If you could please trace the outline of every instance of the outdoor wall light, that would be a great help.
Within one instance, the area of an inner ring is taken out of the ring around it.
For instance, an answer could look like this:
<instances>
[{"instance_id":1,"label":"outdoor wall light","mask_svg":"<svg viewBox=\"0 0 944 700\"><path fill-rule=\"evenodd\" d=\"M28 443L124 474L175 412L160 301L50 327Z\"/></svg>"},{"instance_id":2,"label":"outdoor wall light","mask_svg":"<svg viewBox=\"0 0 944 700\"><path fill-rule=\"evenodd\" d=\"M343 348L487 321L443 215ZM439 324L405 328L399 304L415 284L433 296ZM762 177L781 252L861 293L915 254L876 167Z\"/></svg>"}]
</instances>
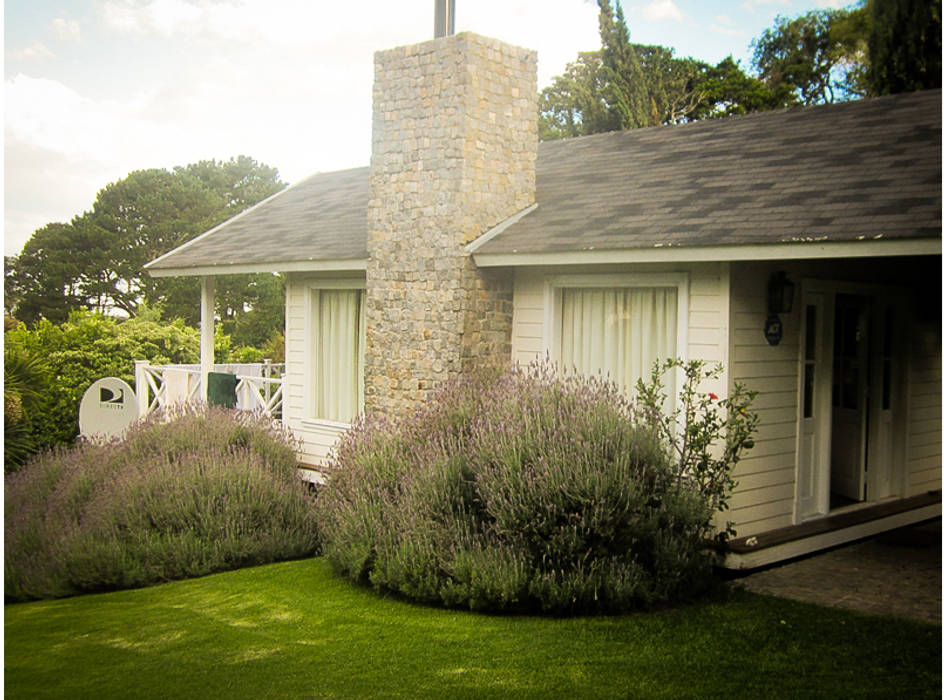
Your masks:
<instances>
[{"instance_id":1,"label":"outdoor wall light","mask_svg":"<svg viewBox=\"0 0 944 700\"><path fill-rule=\"evenodd\" d=\"M788 280L784 271L779 271L770 278L768 285L768 309L770 314L775 315L781 313L790 313L792 308L795 286L790 280Z\"/></svg>"},{"instance_id":2,"label":"outdoor wall light","mask_svg":"<svg viewBox=\"0 0 944 700\"><path fill-rule=\"evenodd\" d=\"M787 279L785 272L779 271L770 278L768 285L768 307L769 315L766 320L764 330L765 338L770 345L774 346L779 344L783 336L783 325L779 318L778 313L789 313L792 308L795 285Z\"/></svg>"}]
</instances>

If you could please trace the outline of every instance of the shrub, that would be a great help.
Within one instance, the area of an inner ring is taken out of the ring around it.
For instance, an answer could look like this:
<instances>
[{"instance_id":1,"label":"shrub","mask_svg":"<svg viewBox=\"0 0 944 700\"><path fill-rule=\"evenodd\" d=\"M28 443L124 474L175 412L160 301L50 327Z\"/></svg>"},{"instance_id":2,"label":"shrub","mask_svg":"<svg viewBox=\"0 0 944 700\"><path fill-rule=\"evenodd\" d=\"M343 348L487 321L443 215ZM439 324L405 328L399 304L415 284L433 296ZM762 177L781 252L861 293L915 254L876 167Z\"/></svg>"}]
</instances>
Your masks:
<instances>
[{"instance_id":1,"label":"shrub","mask_svg":"<svg viewBox=\"0 0 944 700\"><path fill-rule=\"evenodd\" d=\"M497 611L540 609L558 614L589 610L622 610L667 602L699 591L710 581L711 561L704 547L713 512L710 503L677 473L677 466L649 420L641 420L616 386L599 378L558 377L547 364L505 372L483 372L453 381L425 408L398 420L362 419L341 439L333 455L333 476L315 503L325 555L337 570L355 580L398 592L419 601Z\"/></svg>"},{"instance_id":2,"label":"shrub","mask_svg":"<svg viewBox=\"0 0 944 700\"><path fill-rule=\"evenodd\" d=\"M5 478L5 592L8 599L20 600L141 586L269 562L312 555L317 549L316 527L306 486L296 476L295 448L283 430L261 416L216 408L201 412L189 408L168 423L154 417L132 428L122 440L101 444L83 443L73 448L44 453L21 470Z\"/></svg>"}]
</instances>

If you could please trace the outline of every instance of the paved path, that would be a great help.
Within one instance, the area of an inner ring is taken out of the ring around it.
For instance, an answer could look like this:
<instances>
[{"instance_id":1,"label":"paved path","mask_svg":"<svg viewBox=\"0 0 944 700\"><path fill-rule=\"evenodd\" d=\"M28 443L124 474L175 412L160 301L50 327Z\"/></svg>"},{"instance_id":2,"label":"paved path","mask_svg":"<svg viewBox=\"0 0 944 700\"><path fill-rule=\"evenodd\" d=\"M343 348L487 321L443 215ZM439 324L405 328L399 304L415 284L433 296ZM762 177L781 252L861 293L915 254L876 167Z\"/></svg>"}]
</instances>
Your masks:
<instances>
[{"instance_id":1,"label":"paved path","mask_svg":"<svg viewBox=\"0 0 944 700\"><path fill-rule=\"evenodd\" d=\"M941 556L941 520L894 531L873 538L751 574L738 580L749 590L826 605L941 624L942 561Z\"/></svg>"}]
</instances>

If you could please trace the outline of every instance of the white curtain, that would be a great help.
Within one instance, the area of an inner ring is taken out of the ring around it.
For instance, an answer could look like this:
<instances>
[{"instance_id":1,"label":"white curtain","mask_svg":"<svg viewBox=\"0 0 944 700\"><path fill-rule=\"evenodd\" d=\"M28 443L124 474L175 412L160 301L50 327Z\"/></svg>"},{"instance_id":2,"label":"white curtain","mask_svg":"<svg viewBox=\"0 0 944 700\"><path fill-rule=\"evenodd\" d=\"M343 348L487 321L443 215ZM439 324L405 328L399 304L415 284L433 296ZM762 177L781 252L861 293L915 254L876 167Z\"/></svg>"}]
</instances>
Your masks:
<instances>
[{"instance_id":1,"label":"white curtain","mask_svg":"<svg viewBox=\"0 0 944 700\"><path fill-rule=\"evenodd\" d=\"M365 319L362 310L362 290L323 290L314 290L312 300L313 350L313 417L340 422L351 422L363 404L364 385L363 368L365 329Z\"/></svg>"},{"instance_id":2,"label":"white curtain","mask_svg":"<svg viewBox=\"0 0 944 700\"><path fill-rule=\"evenodd\" d=\"M638 378L649 379L653 363L658 359L663 360L677 356L677 288L646 288L626 287L622 288L566 288L562 290L561 363L564 368L574 367L583 374L601 373L622 386L627 395L633 395ZM675 395L674 371L664 377L669 398Z\"/></svg>"}]
</instances>

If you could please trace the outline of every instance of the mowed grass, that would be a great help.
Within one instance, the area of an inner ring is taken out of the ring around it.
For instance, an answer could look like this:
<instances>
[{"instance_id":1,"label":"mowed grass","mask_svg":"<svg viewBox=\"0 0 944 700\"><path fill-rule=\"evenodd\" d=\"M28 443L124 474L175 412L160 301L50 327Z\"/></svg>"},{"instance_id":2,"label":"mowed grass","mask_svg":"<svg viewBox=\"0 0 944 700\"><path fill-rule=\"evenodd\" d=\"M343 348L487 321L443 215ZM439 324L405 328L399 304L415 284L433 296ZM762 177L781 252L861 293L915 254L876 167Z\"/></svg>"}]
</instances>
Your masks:
<instances>
[{"instance_id":1,"label":"mowed grass","mask_svg":"<svg viewBox=\"0 0 944 700\"><path fill-rule=\"evenodd\" d=\"M620 616L566 618L502 617L423 607L354 587L334 576L321 558L246 569L144 589L5 606L5 691L8 698L151 698L414 697L683 698L940 697L941 629L936 626L844 612L739 591L676 609Z\"/></svg>"}]
</instances>

